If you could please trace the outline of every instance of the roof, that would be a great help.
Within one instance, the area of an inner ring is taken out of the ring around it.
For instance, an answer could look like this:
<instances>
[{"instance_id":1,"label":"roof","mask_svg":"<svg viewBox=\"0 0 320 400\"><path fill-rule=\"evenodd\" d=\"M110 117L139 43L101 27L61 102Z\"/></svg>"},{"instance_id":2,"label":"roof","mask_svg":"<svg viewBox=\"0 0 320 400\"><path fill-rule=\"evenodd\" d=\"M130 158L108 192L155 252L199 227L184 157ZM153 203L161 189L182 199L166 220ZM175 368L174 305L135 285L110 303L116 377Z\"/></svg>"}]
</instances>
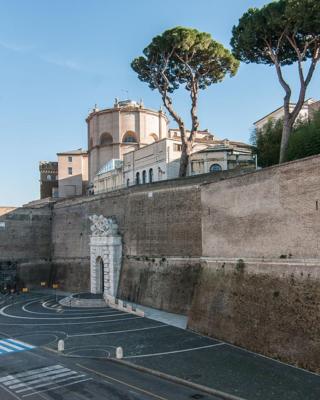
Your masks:
<instances>
[{"instance_id":1,"label":"roof","mask_svg":"<svg viewBox=\"0 0 320 400\"><path fill-rule=\"evenodd\" d=\"M274 113L284 108L284 106L281 106L266 115L258 120L253 123L256 124L272 115ZM304 105L309 105L310 103L312 104L316 102L317 101L311 98L308 98L304 103ZM294 106L297 104L295 103L289 103L290 106Z\"/></svg>"},{"instance_id":2,"label":"roof","mask_svg":"<svg viewBox=\"0 0 320 400\"><path fill-rule=\"evenodd\" d=\"M81 147L80 149L57 153L58 157L60 155L87 155L88 153L88 152L84 150Z\"/></svg>"}]
</instances>

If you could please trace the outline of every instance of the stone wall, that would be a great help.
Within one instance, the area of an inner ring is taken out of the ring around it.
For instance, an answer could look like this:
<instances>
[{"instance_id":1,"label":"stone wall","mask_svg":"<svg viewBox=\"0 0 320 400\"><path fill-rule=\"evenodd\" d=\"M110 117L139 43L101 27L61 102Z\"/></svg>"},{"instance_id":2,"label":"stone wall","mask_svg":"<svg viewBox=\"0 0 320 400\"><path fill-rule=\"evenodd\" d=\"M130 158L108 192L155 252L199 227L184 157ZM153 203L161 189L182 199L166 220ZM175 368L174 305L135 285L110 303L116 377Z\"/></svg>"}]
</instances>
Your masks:
<instances>
[{"instance_id":1,"label":"stone wall","mask_svg":"<svg viewBox=\"0 0 320 400\"><path fill-rule=\"evenodd\" d=\"M196 331L277 359L294 364L298 366L320 372L320 267L318 262L268 261L249 260L227 261L219 261L207 259L203 263L188 319L188 327Z\"/></svg>"},{"instance_id":2,"label":"stone wall","mask_svg":"<svg viewBox=\"0 0 320 400\"><path fill-rule=\"evenodd\" d=\"M199 258L184 258L164 257L160 258L144 257L132 257L128 256L124 259L123 264L119 289L119 297L125 300L135 303L180 314L187 314L190 309L195 288L197 284L200 275L201 265Z\"/></svg>"},{"instance_id":3,"label":"stone wall","mask_svg":"<svg viewBox=\"0 0 320 400\"><path fill-rule=\"evenodd\" d=\"M203 256L218 257L231 257L240 258L249 257L290 258L320 258L320 157L317 156L265 169L248 175L228 179L212 184L202 185L201 192L203 247Z\"/></svg>"},{"instance_id":4,"label":"stone wall","mask_svg":"<svg viewBox=\"0 0 320 400\"><path fill-rule=\"evenodd\" d=\"M89 290L89 245L90 223L88 216L94 214L102 215L116 218L123 241L123 257L130 256L164 257L171 256L201 256L201 228L200 191L198 185L174 187L150 191L145 188L130 189L97 196L70 200L56 203L53 213L52 240L52 260L56 277L61 283L62 287L68 290Z\"/></svg>"},{"instance_id":5,"label":"stone wall","mask_svg":"<svg viewBox=\"0 0 320 400\"><path fill-rule=\"evenodd\" d=\"M6 231L0 230L0 261L18 261L19 272L29 282L34 282L45 276L52 281L59 281L63 290L80 291L89 290L89 215L95 214L116 217L123 240L123 265L118 295L124 299L173 312L189 314L189 327L199 332L287 361L315 370L320 370L319 314L320 304L320 234L320 156L316 156L251 173L219 174L151 184L96 196L70 199L39 207L18 209L1 217L6 223Z\"/></svg>"},{"instance_id":6,"label":"stone wall","mask_svg":"<svg viewBox=\"0 0 320 400\"><path fill-rule=\"evenodd\" d=\"M39 285L42 280L47 280L50 273L51 249L51 205L47 205L37 208L24 207L15 209L4 214L0 218L1 225L0 228L0 267L3 266L3 271L8 263L14 265L19 271L19 279L22 285L26 284L30 285Z\"/></svg>"}]
</instances>

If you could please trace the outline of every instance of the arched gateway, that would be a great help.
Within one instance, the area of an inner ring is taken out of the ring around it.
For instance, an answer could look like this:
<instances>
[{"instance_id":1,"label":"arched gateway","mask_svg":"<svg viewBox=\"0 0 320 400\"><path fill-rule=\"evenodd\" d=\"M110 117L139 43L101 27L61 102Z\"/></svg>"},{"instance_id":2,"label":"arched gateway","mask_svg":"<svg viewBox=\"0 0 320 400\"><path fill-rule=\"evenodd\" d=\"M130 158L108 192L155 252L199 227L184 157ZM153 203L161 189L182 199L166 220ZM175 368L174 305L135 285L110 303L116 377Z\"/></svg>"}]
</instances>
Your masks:
<instances>
[{"instance_id":1,"label":"arched gateway","mask_svg":"<svg viewBox=\"0 0 320 400\"><path fill-rule=\"evenodd\" d=\"M92 223L91 227L90 246L90 277L91 293L99 293L116 297L117 293L121 267L122 245L120 236L118 233L118 226L112 218L106 218L103 216L94 215L89 217Z\"/></svg>"}]
</instances>

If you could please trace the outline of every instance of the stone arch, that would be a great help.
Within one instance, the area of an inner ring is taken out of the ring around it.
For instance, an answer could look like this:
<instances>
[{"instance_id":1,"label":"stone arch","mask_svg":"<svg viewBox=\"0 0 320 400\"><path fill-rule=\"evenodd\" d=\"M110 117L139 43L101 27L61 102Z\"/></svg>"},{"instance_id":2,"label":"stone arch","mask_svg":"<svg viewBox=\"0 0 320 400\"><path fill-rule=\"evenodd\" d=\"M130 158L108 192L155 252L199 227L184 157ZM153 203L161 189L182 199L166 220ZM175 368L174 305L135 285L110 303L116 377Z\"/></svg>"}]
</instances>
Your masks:
<instances>
[{"instance_id":1,"label":"stone arch","mask_svg":"<svg viewBox=\"0 0 320 400\"><path fill-rule=\"evenodd\" d=\"M218 172L222 171L222 168L220 164L216 163L215 163L211 165L209 170L211 171L209 172Z\"/></svg>"},{"instance_id":2,"label":"stone arch","mask_svg":"<svg viewBox=\"0 0 320 400\"><path fill-rule=\"evenodd\" d=\"M147 183L147 174L146 170L143 170L142 175L142 182L143 184Z\"/></svg>"},{"instance_id":3,"label":"stone arch","mask_svg":"<svg viewBox=\"0 0 320 400\"><path fill-rule=\"evenodd\" d=\"M157 135L158 134L152 133L150 135L149 133L149 138L153 139L154 142L157 142L159 139Z\"/></svg>"},{"instance_id":4,"label":"stone arch","mask_svg":"<svg viewBox=\"0 0 320 400\"><path fill-rule=\"evenodd\" d=\"M149 171L149 183L152 183L153 181L153 168L150 168Z\"/></svg>"},{"instance_id":5,"label":"stone arch","mask_svg":"<svg viewBox=\"0 0 320 400\"><path fill-rule=\"evenodd\" d=\"M102 257L100 256L98 256L95 261L96 277L96 287L97 293L104 293L105 288L104 281L104 274L105 276L104 269L104 262Z\"/></svg>"},{"instance_id":6,"label":"stone arch","mask_svg":"<svg viewBox=\"0 0 320 400\"><path fill-rule=\"evenodd\" d=\"M127 131L123 136L122 139L122 143L130 143L128 144L134 143L138 143L137 134L135 132L131 131Z\"/></svg>"},{"instance_id":7,"label":"stone arch","mask_svg":"<svg viewBox=\"0 0 320 400\"><path fill-rule=\"evenodd\" d=\"M105 145L112 144L113 142L113 138L111 134L107 132L104 132L100 137L100 145Z\"/></svg>"},{"instance_id":8,"label":"stone arch","mask_svg":"<svg viewBox=\"0 0 320 400\"><path fill-rule=\"evenodd\" d=\"M91 232L90 239L90 285L92 293L102 293L105 295L116 296L117 293L121 267L122 243L120 235L118 233L118 226L113 218L106 218L102 216L92 215L94 216L88 216L92 223L90 228Z\"/></svg>"}]
</instances>

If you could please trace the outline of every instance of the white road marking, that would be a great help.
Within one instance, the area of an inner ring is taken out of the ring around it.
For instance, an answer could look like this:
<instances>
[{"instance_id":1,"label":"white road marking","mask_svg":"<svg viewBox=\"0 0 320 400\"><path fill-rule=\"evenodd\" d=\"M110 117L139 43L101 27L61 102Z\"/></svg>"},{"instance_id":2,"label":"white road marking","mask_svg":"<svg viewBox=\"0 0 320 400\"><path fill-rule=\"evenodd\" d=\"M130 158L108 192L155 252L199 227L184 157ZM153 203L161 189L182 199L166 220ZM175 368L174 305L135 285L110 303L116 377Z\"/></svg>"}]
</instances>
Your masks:
<instances>
[{"instance_id":1,"label":"white road marking","mask_svg":"<svg viewBox=\"0 0 320 400\"><path fill-rule=\"evenodd\" d=\"M180 353L185 352L200 350L202 349L215 347L218 346L225 345L225 343L218 343L211 345L198 347L196 348L192 348L180 350L166 352L158 353L147 354L143 355L130 356L122 357L126 359L133 358L140 358L157 356L164 355Z\"/></svg>"},{"instance_id":2,"label":"white road marking","mask_svg":"<svg viewBox=\"0 0 320 400\"><path fill-rule=\"evenodd\" d=\"M111 331L95 333L79 334L72 335L68 335L68 337L78 337L93 336L106 335L122 333L131 332L141 331L146 330L160 328L169 327L169 325L157 325L159 326L155 326L140 328L132 329L115 331Z\"/></svg>"},{"instance_id":3,"label":"white road marking","mask_svg":"<svg viewBox=\"0 0 320 400\"><path fill-rule=\"evenodd\" d=\"M20 390L17 390L16 393L21 393L32 390L40 388L47 386L48 387L55 384L65 382L67 381L72 382L72 380L85 377L87 376L83 374L74 373L72 376L64 377L58 377L49 381L32 386L32 388L28 387Z\"/></svg>"},{"instance_id":4,"label":"white road marking","mask_svg":"<svg viewBox=\"0 0 320 400\"><path fill-rule=\"evenodd\" d=\"M87 324L85 325L96 324L103 324L116 321L117 322L125 321L133 319L140 319L145 317L140 317L136 316L138 317L121 318L110 320L91 321L85 322L69 322L71 323L66 322L56 323L57 322L51 323L43 323L45 324L37 323L34 324L30 323L26 323L22 324L16 323L0 323L0 325L7 326L50 326L55 325L53 326L60 325L80 325ZM68 320L67 316L65 319ZM124 316L128 314L123 314ZM58 319L62 319L64 318L60 318Z\"/></svg>"},{"instance_id":5,"label":"white road marking","mask_svg":"<svg viewBox=\"0 0 320 400\"><path fill-rule=\"evenodd\" d=\"M7 338L9 339L5 339L8 341L13 343L17 345L19 345L23 347L30 348L28 349L32 349L35 347L24 342L13 339Z\"/></svg>"},{"instance_id":6,"label":"white road marking","mask_svg":"<svg viewBox=\"0 0 320 400\"><path fill-rule=\"evenodd\" d=\"M23 394L23 397L34 394L37 389L43 388L44 390L38 392L47 391L66 386L73 385L79 382L89 380L86 375L77 371L70 370L69 368L59 365L54 365L52 366L40 368L20 373L8 375L0 378L0 383L5 390L10 389L10 393L14 394ZM64 382L68 382L67 385L56 385ZM24 393L32 391L30 393L24 394Z\"/></svg>"},{"instance_id":7,"label":"white road marking","mask_svg":"<svg viewBox=\"0 0 320 400\"><path fill-rule=\"evenodd\" d=\"M22 379L17 379L19 378L13 379L9 379L8 381L4 382L4 385L8 386L23 382L25 383L26 382L34 380L37 378L41 378L47 376L53 375L59 373L70 371L68 368L61 368L57 370L49 370L49 371L31 375L27 376Z\"/></svg>"},{"instance_id":8,"label":"white road marking","mask_svg":"<svg viewBox=\"0 0 320 400\"><path fill-rule=\"evenodd\" d=\"M0 340L0 346L3 345L5 345L7 347L18 350L24 350L24 348L22 347L17 346L11 343L6 342L2 340Z\"/></svg>"},{"instance_id":9,"label":"white road marking","mask_svg":"<svg viewBox=\"0 0 320 400\"><path fill-rule=\"evenodd\" d=\"M73 382L63 385L56 386L45 390L33 392L29 394L24 395L21 397L26 397L35 395L36 394L43 393L52 390L58 389L69 386L79 383L85 382L93 379L91 378L88 378L84 379Z\"/></svg>"},{"instance_id":10,"label":"white road marking","mask_svg":"<svg viewBox=\"0 0 320 400\"><path fill-rule=\"evenodd\" d=\"M15 351L11 348L3 346L0 345L0 350L4 351L2 352L8 352L6 353L13 352Z\"/></svg>"},{"instance_id":11,"label":"white road marking","mask_svg":"<svg viewBox=\"0 0 320 400\"><path fill-rule=\"evenodd\" d=\"M33 387L38 388L36 387L45 386L50 382L57 380L58 378L62 378L69 377L66 379L70 380L70 376L78 375L77 371L72 371L68 370L67 372L60 372L51 376L48 376L32 380L33 381L23 382L19 383L8 387L10 388L8 389L20 389L21 390L16 390L16 393L19 393L28 390Z\"/></svg>"},{"instance_id":12,"label":"white road marking","mask_svg":"<svg viewBox=\"0 0 320 400\"><path fill-rule=\"evenodd\" d=\"M64 367L60 365L53 365L55 366L45 367L25 372L12 375L10 375L0 378L0 383L4 383L5 381L18 378L22 378L28 376L36 374L43 371L43 372L55 369L60 369Z\"/></svg>"},{"instance_id":13,"label":"white road marking","mask_svg":"<svg viewBox=\"0 0 320 400\"><path fill-rule=\"evenodd\" d=\"M93 316L95 315L81 317L77 316L78 317L62 317L58 318L52 317L54 318L46 317L41 318L33 317L29 317L16 315L6 314L5 310L12 305L8 305L4 307L3 306L0 310L1 315L9 318L18 319L39 320L48 320L75 319L79 320L80 319L104 318L107 318L115 316L126 315L126 313L122 312L117 314L113 314L108 316L106 315L101 315Z\"/></svg>"}]
</instances>

